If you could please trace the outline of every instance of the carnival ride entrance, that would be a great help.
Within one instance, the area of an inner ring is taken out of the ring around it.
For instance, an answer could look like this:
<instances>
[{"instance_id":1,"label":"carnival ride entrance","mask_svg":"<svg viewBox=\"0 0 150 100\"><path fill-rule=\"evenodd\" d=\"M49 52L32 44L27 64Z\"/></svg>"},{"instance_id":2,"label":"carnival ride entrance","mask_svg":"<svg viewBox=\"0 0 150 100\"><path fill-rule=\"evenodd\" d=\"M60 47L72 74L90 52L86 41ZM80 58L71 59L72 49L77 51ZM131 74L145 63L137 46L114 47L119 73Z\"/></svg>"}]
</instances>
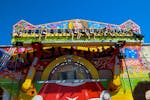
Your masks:
<instances>
[{"instance_id":1,"label":"carnival ride entrance","mask_svg":"<svg viewBox=\"0 0 150 100\"><path fill-rule=\"evenodd\" d=\"M125 85L124 82L124 78L122 78L122 74L124 69L122 68L124 56L122 49L125 45L140 45L144 37L140 34L140 30L139 26L130 20L120 25L83 20L79 19L64 21L57 23L51 23L39 25L33 25L23 20L22 20L13 26L12 41L13 46L17 49L17 54L16 58L19 62L14 65L14 69L16 73L19 72L18 76L23 77L23 80L19 80L21 84L19 86L21 95L18 94L16 97L18 99L28 100L32 98L35 100L37 99L42 100L92 100L98 100L102 98L104 99L104 94L110 95L106 90L112 93L112 99L117 100L123 97L126 100L132 100L132 91L129 92L128 96L128 92L124 91L126 88L126 83L130 82L129 83L128 89L131 88L130 78L128 76ZM20 48L27 48L27 50L19 54L18 52ZM23 63L20 55L22 55L22 58L27 58ZM25 57L25 53L27 53L29 57ZM96 48L96 50L91 50L92 48ZM29 52L29 48L33 50ZM26 60L27 64L24 65ZM49 49L43 49L45 48L51 48ZM85 50L86 47L88 50ZM66 48L63 47L70 47ZM22 93L24 96L23 98Z\"/></svg>"},{"instance_id":2,"label":"carnival ride entrance","mask_svg":"<svg viewBox=\"0 0 150 100\"><path fill-rule=\"evenodd\" d=\"M40 90L38 94L39 95L45 100L49 100L51 99L56 100L54 99L61 100L77 98L75 99L80 100L95 98L99 97L99 95L102 91L104 87L98 82L91 82L91 80L96 81L96 79L99 79L99 75L97 71L93 65L87 60L81 57L72 55L66 55L57 58L48 65L43 72L40 83L43 81L44 84ZM37 96L34 97L37 98Z\"/></svg>"},{"instance_id":3,"label":"carnival ride entrance","mask_svg":"<svg viewBox=\"0 0 150 100\"><path fill-rule=\"evenodd\" d=\"M45 67L43 72L41 76L41 80L38 81L39 84L43 84L40 90L37 94L42 96L45 100L54 99L54 100L58 98L59 98L59 100L63 100L67 98L73 98L78 97L78 100L89 99L99 97L99 96L104 89L104 87L101 83L100 77L95 65L92 64L95 63L96 65L97 60L95 59L89 61L82 57L73 55L65 55L63 56L57 57L46 66L48 67ZM39 59L40 59L38 55L36 55L36 54L40 54L41 51L38 49L39 50L35 49L37 53L36 53L33 60L25 80L22 85L22 90L29 95L30 95L34 96L36 93L36 91L34 87L33 86L33 82L36 81L34 78L38 64ZM117 53L114 53L111 59L113 58L113 60L118 52L119 49L118 48L123 46L123 42L120 42L120 43L116 45L112 48L113 47L107 47L106 51L111 48L111 49L115 51L110 51L105 53L104 52L104 51L99 54L105 58L106 56L108 60L110 56L112 56L106 53L116 52L117 52ZM58 88L59 91L54 91L57 89L53 89L49 87L54 87ZM36 43L36 47L40 47L39 44ZM93 52L92 52L88 55L92 55L95 53ZM76 95L72 96L69 94L72 93ZM65 95L64 97L60 96L58 97L58 95ZM113 66L109 69L113 70ZM117 81L120 80L118 76ZM80 55L81 52L80 51L78 55ZM69 51L72 49L70 48L68 51ZM59 92L61 94L56 94ZM102 70L98 70L101 71L102 74ZM86 95L84 94L88 94L88 96ZM106 80L101 79L104 81ZM101 60L98 58L97 58L97 59ZM115 60L112 61L115 62ZM105 69L104 69L105 71L107 70ZM81 91L84 90L84 92ZM50 98L53 97L54 97L55 98ZM55 49L57 48L56 46ZM71 90L73 91L68 91Z\"/></svg>"},{"instance_id":4,"label":"carnival ride entrance","mask_svg":"<svg viewBox=\"0 0 150 100\"><path fill-rule=\"evenodd\" d=\"M56 80L60 78L61 78L61 75L60 76L59 78L58 74L60 74L64 74L64 77L65 77L65 74L69 76L66 76L67 80L70 77L72 79L98 79L99 77L98 73L94 66L87 60L81 57L72 55L67 55L65 56L60 57L55 59L57 60L52 61L45 69L42 75L41 80L45 80L52 79ZM73 74L72 78L69 74Z\"/></svg>"}]
</instances>

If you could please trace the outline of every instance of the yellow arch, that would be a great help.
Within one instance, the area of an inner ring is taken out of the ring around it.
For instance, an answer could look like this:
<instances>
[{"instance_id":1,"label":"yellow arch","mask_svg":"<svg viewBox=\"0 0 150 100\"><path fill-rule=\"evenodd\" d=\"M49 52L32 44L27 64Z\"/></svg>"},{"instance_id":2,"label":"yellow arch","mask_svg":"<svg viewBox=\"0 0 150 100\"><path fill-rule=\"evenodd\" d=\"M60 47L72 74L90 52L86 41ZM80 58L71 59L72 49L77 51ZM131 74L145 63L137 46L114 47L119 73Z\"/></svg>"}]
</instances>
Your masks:
<instances>
[{"instance_id":1,"label":"yellow arch","mask_svg":"<svg viewBox=\"0 0 150 100\"><path fill-rule=\"evenodd\" d=\"M42 74L41 80L48 80L49 75L53 69L53 67L54 69L56 65L60 63L65 61L68 57L71 57L74 62L80 62L81 63L87 68L91 75L93 79L98 79L99 77L99 75L95 67L87 60L81 57L72 55L64 55L66 56L62 56L55 59L57 60L52 61L45 69Z\"/></svg>"}]
</instances>

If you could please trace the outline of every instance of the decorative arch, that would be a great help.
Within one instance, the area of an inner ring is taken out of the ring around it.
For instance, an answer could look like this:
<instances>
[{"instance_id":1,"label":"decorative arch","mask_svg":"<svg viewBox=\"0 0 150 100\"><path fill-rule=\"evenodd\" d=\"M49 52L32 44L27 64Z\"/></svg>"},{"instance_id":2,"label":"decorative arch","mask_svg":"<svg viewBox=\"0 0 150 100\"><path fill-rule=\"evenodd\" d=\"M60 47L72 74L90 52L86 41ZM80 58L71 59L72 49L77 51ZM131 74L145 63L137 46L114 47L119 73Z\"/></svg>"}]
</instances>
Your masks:
<instances>
[{"instance_id":1,"label":"decorative arch","mask_svg":"<svg viewBox=\"0 0 150 100\"><path fill-rule=\"evenodd\" d=\"M95 68L93 64L92 64L87 60L81 57L72 55L64 55L66 56L62 56L57 58L48 65L45 69L42 74L41 80L48 80L49 76L49 75L55 67L56 65L63 62L69 58L70 58L75 62L81 63L82 64L87 68L91 75L93 79L98 79L99 77L99 75L96 68Z\"/></svg>"}]
</instances>

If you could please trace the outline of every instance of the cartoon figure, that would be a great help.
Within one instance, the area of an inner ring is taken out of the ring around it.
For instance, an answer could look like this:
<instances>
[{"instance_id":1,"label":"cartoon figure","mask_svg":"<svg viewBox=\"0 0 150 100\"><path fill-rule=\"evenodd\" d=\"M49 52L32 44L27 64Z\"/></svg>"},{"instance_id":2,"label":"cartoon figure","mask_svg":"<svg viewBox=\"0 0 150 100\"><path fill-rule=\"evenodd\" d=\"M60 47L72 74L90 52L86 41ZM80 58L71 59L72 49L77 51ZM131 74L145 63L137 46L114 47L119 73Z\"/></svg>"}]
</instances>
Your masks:
<instances>
[{"instance_id":1,"label":"cartoon figure","mask_svg":"<svg viewBox=\"0 0 150 100\"><path fill-rule=\"evenodd\" d=\"M145 92L145 98L146 100L150 100L150 90L149 90Z\"/></svg>"},{"instance_id":2,"label":"cartoon figure","mask_svg":"<svg viewBox=\"0 0 150 100\"><path fill-rule=\"evenodd\" d=\"M73 41L74 38L74 34L72 30L73 30L73 21L70 21L68 25L69 32L72 38Z\"/></svg>"},{"instance_id":3,"label":"cartoon figure","mask_svg":"<svg viewBox=\"0 0 150 100\"><path fill-rule=\"evenodd\" d=\"M81 35L82 35L80 31L82 28L83 30L82 22L81 24L80 20L76 20L73 24L74 28L74 34L77 34L77 39L80 39Z\"/></svg>"}]
</instances>

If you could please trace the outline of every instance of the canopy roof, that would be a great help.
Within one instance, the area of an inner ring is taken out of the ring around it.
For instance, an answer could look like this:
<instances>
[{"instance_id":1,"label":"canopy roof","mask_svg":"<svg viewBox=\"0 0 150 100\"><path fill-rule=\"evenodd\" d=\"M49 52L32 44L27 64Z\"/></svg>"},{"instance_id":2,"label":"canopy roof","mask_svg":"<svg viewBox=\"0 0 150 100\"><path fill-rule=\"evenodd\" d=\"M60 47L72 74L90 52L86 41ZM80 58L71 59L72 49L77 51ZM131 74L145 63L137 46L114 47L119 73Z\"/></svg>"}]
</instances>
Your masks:
<instances>
[{"instance_id":1,"label":"canopy roof","mask_svg":"<svg viewBox=\"0 0 150 100\"><path fill-rule=\"evenodd\" d=\"M110 29L116 29L131 30L131 29L136 31L140 33L140 28L136 23L131 20L127 20L127 21L119 25L112 24L108 23L93 21L80 19L71 19L73 20L68 20L56 22L48 23L44 24L34 25L24 20L21 20L13 26L13 31L17 31L16 30L18 31L29 30L42 29L40 30L49 29L65 29L80 28L80 29L84 28L88 28L91 29L89 28L97 29L101 28L102 30L103 28Z\"/></svg>"}]
</instances>

